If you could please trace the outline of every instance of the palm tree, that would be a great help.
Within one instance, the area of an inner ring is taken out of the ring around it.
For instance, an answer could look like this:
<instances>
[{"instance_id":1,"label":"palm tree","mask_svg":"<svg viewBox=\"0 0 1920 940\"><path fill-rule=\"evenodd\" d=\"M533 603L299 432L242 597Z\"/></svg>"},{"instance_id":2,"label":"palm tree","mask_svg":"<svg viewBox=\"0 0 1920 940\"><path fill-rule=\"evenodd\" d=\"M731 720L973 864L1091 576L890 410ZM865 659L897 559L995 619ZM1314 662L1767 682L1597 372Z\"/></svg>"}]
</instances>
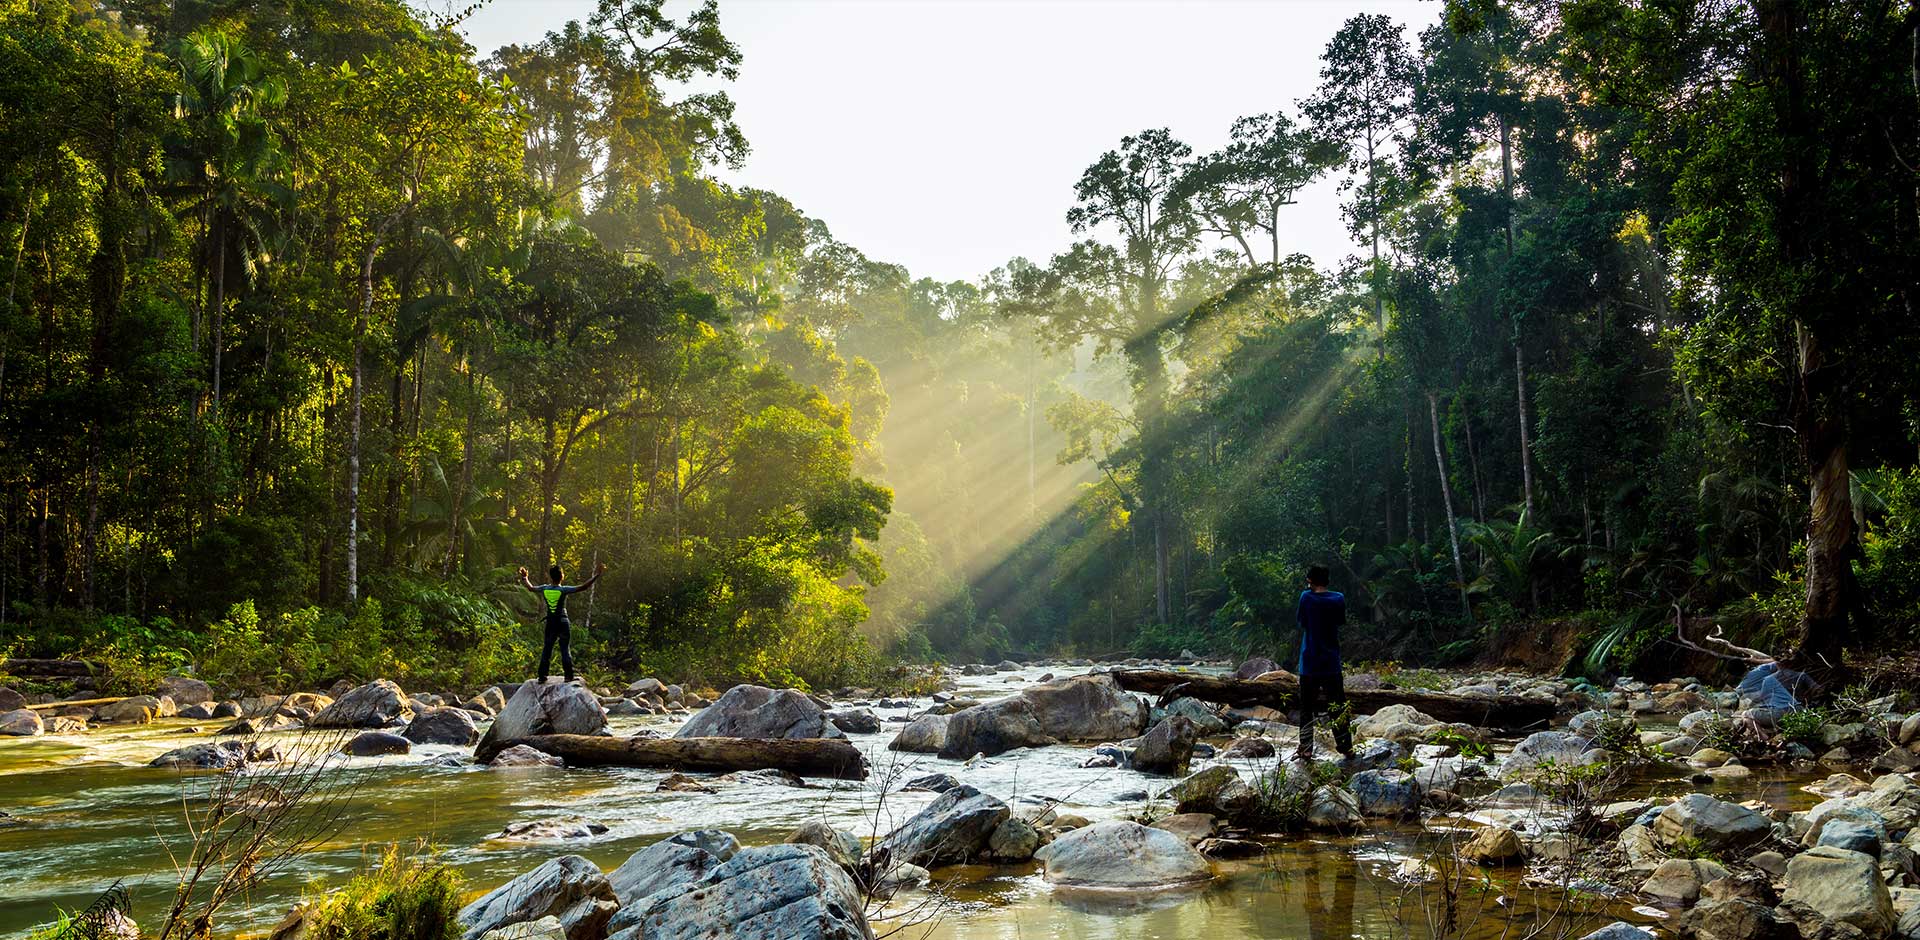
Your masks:
<instances>
[{"instance_id":1,"label":"palm tree","mask_svg":"<svg viewBox=\"0 0 1920 940\"><path fill-rule=\"evenodd\" d=\"M212 411L217 420L221 398L224 309L228 268L237 266L251 285L256 281L261 264L269 260L267 235L279 206L286 202L287 190L275 182L285 163L269 113L285 101L285 86L242 41L220 30L203 28L182 39L177 56L183 86L175 101L176 130L167 144L167 171L177 191L187 197L178 214L200 221L200 274L210 293L208 307L212 337ZM200 318L196 311L192 340L198 349Z\"/></svg>"}]
</instances>

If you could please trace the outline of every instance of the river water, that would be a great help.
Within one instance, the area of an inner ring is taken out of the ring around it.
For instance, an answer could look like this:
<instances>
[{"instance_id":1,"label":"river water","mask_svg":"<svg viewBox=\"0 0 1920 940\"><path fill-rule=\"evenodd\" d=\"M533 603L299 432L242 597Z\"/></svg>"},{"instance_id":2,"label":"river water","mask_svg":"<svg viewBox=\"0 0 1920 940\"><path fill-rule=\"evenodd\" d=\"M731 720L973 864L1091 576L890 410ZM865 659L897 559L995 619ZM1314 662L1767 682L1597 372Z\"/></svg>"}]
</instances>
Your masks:
<instances>
[{"instance_id":1,"label":"river water","mask_svg":"<svg viewBox=\"0 0 1920 940\"><path fill-rule=\"evenodd\" d=\"M1122 769L1081 768L1088 748L1062 746L1014 752L970 765L885 750L900 723L888 720L879 734L853 736L873 764L868 782L817 782L807 790L762 783L720 784L715 794L655 792L664 772L637 770L502 770L428 763L464 749L419 746L410 756L343 760L339 774L353 783L342 827L316 850L223 912L216 931L221 936L264 932L320 880L339 883L365 862L369 845L423 840L463 873L476 896L558 854L578 853L611 870L633 852L667 835L694 828L725 828L747 844L780 842L798 824L817 819L866 837L892 829L934 798L932 794L896 792L900 781L922 773L947 772L1006 801L1045 800L1095 821L1138 811L1141 791L1161 792L1171 781ZM877 930L955 940L1038 940L1042 938L1397 937L1437 935L1421 902L1433 898L1398 878L1405 860L1424 851L1421 827L1375 821L1355 836L1312 835L1273 841L1263 859L1219 863L1220 877L1203 889L1161 894L1074 892L1048 887L1033 866L949 869L936 874L944 886L936 899L915 891L901 895ZM176 879L173 859L189 850L184 811L209 778L143 766L162 751L210 738L217 721L192 734L188 722L169 720L126 730L105 726L83 735L0 739L0 829L0 936L18 936L63 909L81 909L117 880L130 889L136 920L149 927L163 916ZM1482 918L1467 934L1491 937L1548 919L1516 870L1469 902ZM609 827L591 839L528 843L495 838L509 822L582 819ZM1799 778L1763 774L1715 795L1806 805ZM1582 916L1557 920L1550 934L1576 937L1614 918L1650 920L1621 901L1584 902ZM1017 690L1046 670L960 678L961 693L985 700ZM670 734L679 719L649 717L613 720L616 734L648 729ZM885 719L906 709L877 709Z\"/></svg>"}]
</instances>

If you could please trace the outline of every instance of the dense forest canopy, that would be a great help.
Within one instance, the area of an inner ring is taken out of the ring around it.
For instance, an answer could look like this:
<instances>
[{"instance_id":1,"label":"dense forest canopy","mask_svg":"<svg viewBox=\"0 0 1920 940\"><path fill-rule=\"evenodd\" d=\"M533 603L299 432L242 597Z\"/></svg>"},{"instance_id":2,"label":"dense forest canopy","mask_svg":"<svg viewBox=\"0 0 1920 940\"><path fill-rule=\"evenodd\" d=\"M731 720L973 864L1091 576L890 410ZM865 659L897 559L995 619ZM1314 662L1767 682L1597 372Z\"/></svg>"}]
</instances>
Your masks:
<instances>
[{"instance_id":1,"label":"dense forest canopy","mask_svg":"<svg viewBox=\"0 0 1920 940\"><path fill-rule=\"evenodd\" d=\"M1062 204L1079 239L1048 260L1016 258L974 281L938 282L876 259L779 195L719 181L751 145L723 90L743 63L716 3L602 0L592 17L490 52L467 46L458 22L387 0L0 1L0 640L13 655L88 655L129 676L188 665L231 684L269 685L388 675L467 684L522 675L532 661L515 566L612 567L574 614L591 663L699 678L833 684L872 681L891 660L1055 652L1285 651L1302 570L1325 562L1357 611L1356 649L1443 662L1478 653L1506 626L1571 622L1590 673L1648 658L1693 618L1815 667L1920 641L1920 6L1908 0L1447 0L1443 21L1415 36L1385 16L1356 15L1327 42L1320 84L1239 120L1212 154L1149 127L1096 154ZM1340 179L1357 257L1281 255L1295 193L1327 175Z\"/></svg>"}]
</instances>

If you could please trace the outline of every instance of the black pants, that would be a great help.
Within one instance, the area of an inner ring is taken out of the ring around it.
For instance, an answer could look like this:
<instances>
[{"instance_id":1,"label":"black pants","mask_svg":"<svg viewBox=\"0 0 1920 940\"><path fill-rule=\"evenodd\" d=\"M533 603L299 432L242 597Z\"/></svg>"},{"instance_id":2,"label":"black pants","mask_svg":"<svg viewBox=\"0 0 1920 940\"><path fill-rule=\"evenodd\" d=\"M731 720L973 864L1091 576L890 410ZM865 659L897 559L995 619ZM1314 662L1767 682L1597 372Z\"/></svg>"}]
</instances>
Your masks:
<instances>
[{"instance_id":1,"label":"black pants","mask_svg":"<svg viewBox=\"0 0 1920 940\"><path fill-rule=\"evenodd\" d=\"M557 642L559 649L565 680L571 681L575 678L570 646L570 621L564 618L556 618L548 617L545 622L544 642L538 670L539 679L543 682L548 678L551 655Z\"/></svg>"},{"instance_id":2,"label":"black pants","mask_svg":"<svg viewBox=\"0 0 1920 940\"><path fill-rule=\"evenodd\" d=\"M1299 708L1301 718L1299 754L1312 757L1315 719L1318 714L1328 714L1333 720L1333 734L1339 751L1344 755L1352 754L1351 712L1347 705L1342 674L1336 672L1329 674L1300 676Z\"/></svg>"}]
</instances>

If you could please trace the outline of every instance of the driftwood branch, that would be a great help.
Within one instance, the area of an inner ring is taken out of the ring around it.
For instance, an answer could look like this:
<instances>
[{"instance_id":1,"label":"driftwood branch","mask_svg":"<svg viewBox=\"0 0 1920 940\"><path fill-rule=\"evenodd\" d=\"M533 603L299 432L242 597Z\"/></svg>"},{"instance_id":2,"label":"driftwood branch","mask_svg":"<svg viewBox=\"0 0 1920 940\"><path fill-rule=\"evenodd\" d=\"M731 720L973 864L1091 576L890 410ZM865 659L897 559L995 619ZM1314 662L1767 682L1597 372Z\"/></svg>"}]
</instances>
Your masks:
<instances>
[{"instance_id":1,"label":"driftwood branch","mask_svg":"<svg viewBox=\"0 0 1920 940\"><path fill-rule=\"evenodd\" d=\"M1735 645L1723 637L1723 626L1714 623L1710 632L1701 639L1719 648L1710 648L1686 637L1683 609L1675 603L1674 610L1675 639L1682 647L1722 659L1759 665L1775 661L1774 657L1754 649Z\"/></svg>"}]
</instances>

